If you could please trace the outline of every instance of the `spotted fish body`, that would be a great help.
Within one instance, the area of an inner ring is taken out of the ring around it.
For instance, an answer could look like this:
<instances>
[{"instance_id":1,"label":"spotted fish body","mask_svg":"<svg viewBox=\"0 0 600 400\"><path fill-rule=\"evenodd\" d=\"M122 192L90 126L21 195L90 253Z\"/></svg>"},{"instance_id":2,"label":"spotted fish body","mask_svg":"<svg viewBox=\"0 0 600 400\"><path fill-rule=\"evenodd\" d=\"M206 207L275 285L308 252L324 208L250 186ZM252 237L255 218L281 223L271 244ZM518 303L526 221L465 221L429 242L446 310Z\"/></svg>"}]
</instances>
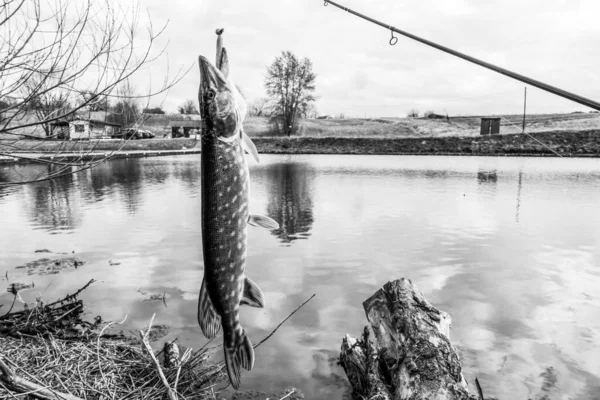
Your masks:
<instances>
[{"instance_id":1,"label":"spotted fish body","mask_svg":"<svg viewBox=\"0 0 600 400\"><path fill-rule=\"evenodd\" d=\"M241 129L246 107L244 100L228 77L229 68L226 49L218 49L217 68L201 55L199 59L201 81L199 97L201 115L203 122L201 156L202 239L205 271L199 298L198 320L205 337L214 338L221 327L223 328L224 352L229 379L233 387L237 389L240 383L240 366L250 371L254 363L254 353L252 345L239 321L240 304L245 304L256 307L264 307L263 293L245 274L247 234L247 225L252 224L274 229L278 225L267 217L253 216L249 214L249 173L245 153L247 149L256 155L255 149Z\"/></svg>"}]
</instances>

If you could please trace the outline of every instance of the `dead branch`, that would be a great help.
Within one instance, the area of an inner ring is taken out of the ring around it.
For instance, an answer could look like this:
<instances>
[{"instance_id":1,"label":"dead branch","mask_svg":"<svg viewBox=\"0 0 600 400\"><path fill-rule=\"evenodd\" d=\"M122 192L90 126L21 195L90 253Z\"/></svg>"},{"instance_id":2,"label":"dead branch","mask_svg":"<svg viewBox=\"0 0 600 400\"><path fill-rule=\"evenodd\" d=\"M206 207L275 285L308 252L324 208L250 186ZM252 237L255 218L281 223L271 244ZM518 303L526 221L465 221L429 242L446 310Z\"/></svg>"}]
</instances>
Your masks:
<instances>
[{"instance_id":1,"label":"dead branch","mask_svg":"<svg viewBox=\"0 0 600 400\"><path fill-rule=\"evenodd\" d=\"M271 331L271 333L264 338L258 343L253 347L256 348L269 339L279 328L301 308L316 296L316 294L314 294L311 296L301 304L293 311L279 324Z\"/></svg>"},{"instance_id":2,"label":"dead branch","mask_svg":"<svg viewBox=\"0 0 600 400\"><path fill-rule=\"evenodd\" d=\"M152 359L162 383L167 390L169 399L174 400L179 400L176 391L171 388L169 383L166 378L158 361L149 343L148 339L148 335L152 329L152 325L154 320L155 314L154 314L150 322L148 329L145 333L140 329L140 337L145 348L148 353Z\"/></svg>"},{"instance_id":3,"label":"dead branch","mask_svg":"<svg viewBox=\"0 0 600 400\"><path fill-rule=\"evenodd\" d=\"M45 387L29 381L16 375L16 373L10 369L6 363L0 357L0 380L10 389L18 393L26 393L45 400L82 400L81 398L68 394L64 394Z\"/></svg>"}]
</instances>

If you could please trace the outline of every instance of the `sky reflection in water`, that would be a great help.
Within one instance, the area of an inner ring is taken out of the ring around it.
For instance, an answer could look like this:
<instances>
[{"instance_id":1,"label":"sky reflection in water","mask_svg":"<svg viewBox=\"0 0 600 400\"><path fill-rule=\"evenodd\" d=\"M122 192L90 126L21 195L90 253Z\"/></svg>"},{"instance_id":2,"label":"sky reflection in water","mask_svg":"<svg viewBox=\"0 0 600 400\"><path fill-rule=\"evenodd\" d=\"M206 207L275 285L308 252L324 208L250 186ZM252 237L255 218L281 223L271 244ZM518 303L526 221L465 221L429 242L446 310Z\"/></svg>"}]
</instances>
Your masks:
<instances>
[{"instance_id":1,"label":"sky reflection in water","mask_svg":"<svg viewBox=\"0 0 600 400\"><path fill-rule=\"evenodd\" d=\"M388 280L404 277L412 279L431 302L453 316L452 342L458 347L469 383L478 375L487 395L503 398L554 397L589 398L600 391L600 215L596 204L600 194L600 160L365 156L262 156L261 165L251 165L251 212L269 215L282 226L274 232L250 227L247 273L264 290L268 306L261 310L244 307L241 321L255 344L266 335L299 304L315 292L318 296L286 323L277 334L257 350L256 368L243 376L243 389L277 390L290 385L300 387L310 399L341 398L347 388L342 370L335 363L343 334L358 335L366 322L361 303ZM200 166L198 156L114 160L90 171L44 183L0 190L0 241L0 275L10 275L7 283L35 281L36 288L21 295L30 302L41 293L48 301L71 291L93 277L99 281L83 294L90 318L100 313L105 319L120 320L128 314L127 329L141 329L156 312L156 323L171 325L171 334L162 340L178 337L184 345L199 346L205 342L196 323L197 298L203 268L200 234ZM42 248L77 254L89 262L85 266L55 275L29 276L13 267L41 257L33 251ZM167 308L161 301L147 301L150 295L166 293ZM11 167L0 167L0 176L9 177L17 172ZM556 385L544 387L544 376L556 376ZM1 303L12 301L11 294L0 294ZM18 167L21 174L32 167Z\"/></svg>"}]
</instances>

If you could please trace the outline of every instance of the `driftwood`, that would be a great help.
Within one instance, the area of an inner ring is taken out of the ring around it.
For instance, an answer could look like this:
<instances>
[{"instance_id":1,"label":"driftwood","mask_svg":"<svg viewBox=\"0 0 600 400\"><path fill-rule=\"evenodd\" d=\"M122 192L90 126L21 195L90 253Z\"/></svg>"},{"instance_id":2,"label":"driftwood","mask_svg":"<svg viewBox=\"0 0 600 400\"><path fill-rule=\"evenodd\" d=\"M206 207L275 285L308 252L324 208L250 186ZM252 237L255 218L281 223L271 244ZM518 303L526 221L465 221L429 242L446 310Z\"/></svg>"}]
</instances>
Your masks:
<instances>
[{"instance_id":1,"label":"driftwood","mask_svg":"<svg viewBox=\"0 0 600 400\"><path fill-rule=\"evenodd\" d=\"M451 319L448 314L433 307L410 280L402 278L388 283L362 304L375 335L376 345L371 342L369 328L365 327L361 340L356 340L347 335L343 340L341 351L340 360L352 386L354 399L372 399L409 400L429 399L476 400L483 397L470 395L462 371L458 355L448 339Z\"/></svg>"}]
</instances>

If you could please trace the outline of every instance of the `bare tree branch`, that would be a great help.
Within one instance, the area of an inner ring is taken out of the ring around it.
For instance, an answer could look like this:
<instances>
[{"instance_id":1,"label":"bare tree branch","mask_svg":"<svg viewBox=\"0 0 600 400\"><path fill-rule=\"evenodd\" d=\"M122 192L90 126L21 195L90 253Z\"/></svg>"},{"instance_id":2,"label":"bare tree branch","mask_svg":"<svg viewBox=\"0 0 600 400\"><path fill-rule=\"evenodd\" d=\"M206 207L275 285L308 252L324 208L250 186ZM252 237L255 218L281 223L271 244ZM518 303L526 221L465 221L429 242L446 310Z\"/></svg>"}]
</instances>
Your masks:
<instances>
[{"instance_id":1,"label":"bare tree branch","mask_svg":"<svg viewBox=\"0 0 600 400\"><path fill-rule=\"evenodd\" d=\"M148 103L153 96L165 93L189 71L192 65L177 70L173 78L165 77L161 85L142 94L133 93L130 81L165 55L166 47L157 48L159 38L164 34L167 24L155 31L150 18L144 33L140 35L140 11L137 5L125 9L122 3L107 0L5 0L0 3L0 140L2 144L0 155L12 154L5 149L35 151L36 146L25 140L42 137L53 140L59 139L51 131L50 124L57 121L68 121L77 117L83 110L96 111L100 108L106 110L109 98L124 106L121 111L126 116L126 125L135 124L142 108L134 99L145 99ZM58 169L38 178L43 180L66 173L83 170L97 165L99 161L81 162L93 150L89 150L72 163L57 162ZM4 182L0 185L28 183L28 179L18 182ZM57 146L54 150L57 154L69 146ZM115 151L119 150L123 144L117 144Z\"/></svg>"}]
</instances>

